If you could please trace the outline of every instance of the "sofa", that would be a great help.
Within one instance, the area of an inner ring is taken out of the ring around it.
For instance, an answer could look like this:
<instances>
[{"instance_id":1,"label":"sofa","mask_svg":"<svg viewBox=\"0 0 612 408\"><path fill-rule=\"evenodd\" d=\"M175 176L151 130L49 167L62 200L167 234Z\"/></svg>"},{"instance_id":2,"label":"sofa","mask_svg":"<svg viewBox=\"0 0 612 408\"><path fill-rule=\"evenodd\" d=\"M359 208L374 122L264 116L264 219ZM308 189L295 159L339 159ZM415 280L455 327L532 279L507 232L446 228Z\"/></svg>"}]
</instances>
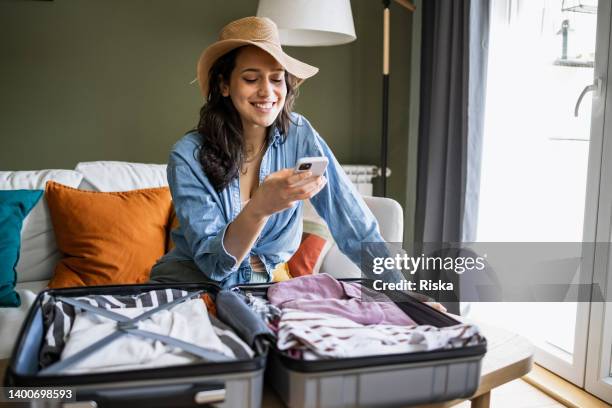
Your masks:
<instances>
[{"instance_id":1,"label":"sofa","mask_svg":"<svg viewBox=\"0 0 612 408\"><path fill-rule=\"evenodd\" d=\"M62 257L57 248L49 211L44 196L30 212L24 221L21 231L21 245L17 267L16 292L20 295L21 303L19 307L0 307L0 363L9 357L14 343L28 311L38 293L45 289L54 271L55 265ZM105 161L79 163L74 170L46 170L22 172L0 172L0 190L23 189L44 189L46 182L51 180L81 190L107 192L132 190L167 186L166 165ZM382 235L387 242L401 242L403 233L403 212L401 207L396 201L386 198L363 196L364 200L379 222ZM342 254L333 242L322 257L319 272L326 272L338 278L355 277L360 275L359 269ZM310 203L305 202L304 217L319 218Z\"/></svg>"}]
</instances>

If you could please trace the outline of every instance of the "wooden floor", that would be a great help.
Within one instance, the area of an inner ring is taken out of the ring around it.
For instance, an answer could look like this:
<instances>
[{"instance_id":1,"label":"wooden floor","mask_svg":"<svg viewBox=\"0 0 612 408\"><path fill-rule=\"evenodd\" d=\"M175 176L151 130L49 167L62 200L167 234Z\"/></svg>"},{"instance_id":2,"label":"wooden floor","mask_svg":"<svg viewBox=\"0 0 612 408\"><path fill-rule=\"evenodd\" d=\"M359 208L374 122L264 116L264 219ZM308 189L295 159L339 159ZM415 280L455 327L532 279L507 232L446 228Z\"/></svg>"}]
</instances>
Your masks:
<instances>
[{"instance_id":1,"label":"wooden floor","mask_svg":"<svg viewBox=\"0 0 612 408\"><path fill-rule=\"evenodd\" d=\"M566 406L559 403L531 385L520 379L518 379L491 390L491 402L490 406L493 408L562 408ZM467 401L454 406L453 408L470 408L470 402Z\"/></svg>"},{"instance_id":2,"label":"wooden floor","mask_svg":"<svg viewBox=\"0 0 612 408\"><path fill-rule=\"evenodd\" d=\"M532 370L526 376L522 377L526 382L565 405L572 408L612 408L612 405L608 404L571 383L540 366L535 364Z\"/></svg>"}]
</instances>

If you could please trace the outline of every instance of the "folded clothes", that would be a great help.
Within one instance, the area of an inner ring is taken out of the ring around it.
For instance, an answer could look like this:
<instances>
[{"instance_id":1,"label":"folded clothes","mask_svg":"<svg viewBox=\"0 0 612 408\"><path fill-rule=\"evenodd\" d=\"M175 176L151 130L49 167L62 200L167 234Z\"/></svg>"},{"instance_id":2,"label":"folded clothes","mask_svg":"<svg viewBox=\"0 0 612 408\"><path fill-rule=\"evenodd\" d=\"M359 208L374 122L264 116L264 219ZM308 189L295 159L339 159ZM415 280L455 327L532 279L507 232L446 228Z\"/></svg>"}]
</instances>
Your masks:
<instances>
[{"instance_id":1,"label":"folded clothes","mask_svg":"<svg viewBox=\"0 0 612 408\"><path fill-rule=\"evenodd\" d=\"M257 339L264 339L272 342L275 336L264 320L249 307L245 296L235 291L229 290L222 290L216 296L217 317L222 320L235 330L248 345L255 348Z\"/></svg>"},{"instance_id":2,"label":"folded clothes","mask_svg":"<svg viewBox=\"0 0 612 408\"><path fill-rule=\"evenodd\" d=\"M325 313L343 317L364 325L377 324L404 325L409 326L415 325L414 321L391 301L383 295L379 295L372 299L372 291L367 290L357 283L341 282L327 274L305 276L274 284L268 289L267 296L270 302L283 310L287 308L301 310L306 312Z\"/></svg>"},{"instance_id":3,"label":"folded clothes","mask_svg":"<svg viewBox=\"0 0 612 408\"><path fill-rule=\"evenodd\" d=\"M73 324L76 312L73 306L57 301L53 295L45 294L42 301L43 324L45 336L39 355L39 361L42 369L58 360ZM188 294L187 291L176 289L158 289L134 295L93 295L77 297L73 299L85 302L93 306L100 307L110 310L121 308L144 307L154 307L168 303Z\"/></svg>"},{"instance_id":4,"label":"folded clothes","mask_svg":"<svg viewBox=\"0 0 612 408\"><path fill-rule=\"evenodd\" d=\"M45 334L39 357L42 370L58 361L74 326L76 317L80 314L79 309L46 293L43 299L43 318ZM85 303L91 306L98 307L117 313L122 313L117 309L132 309L128 314L136 313L136 315L159 306L168 304L187 295L187 291L175 289L158 289L134 295L94 295L72 298L76 301ZM253 350L247 345L226 325L207 313L206 299L202 297L193 301L199 315L196 319L189 319L188 325L183 325L183 329L189 325L189 330L195 330L194 335L201 337L202 333L196 334L200 330L204 328L209 331L213 330L213 334L225 345L223 354L238 359L250 359L254 354ZM185 355L160 357L157 361L138 363L134 368L140 369L162 365L179 364L186 362L198 361L199 358L183 353ZM167 344L163 346L158 340L156 347L174 348ZM142 337L131 335L123 336L144 340ZM129 369L130 365L123 365L120 369ZM113 325L112 320L107 319L109 325ZM156 314L165 312L160 311L153 315L157 320ZM181 330L178 325L174 330ZM173 311L178 305L169 310ZM140 327L144 321L138 323ZM154 340L148 340L151 344Z\"/></svg>"},{"instance_id":5,"label":"folded clothes","mask_svg":"<svg viewBox=\"0 0 612 408\"><path fill-rule=\"evenodd\" d=\"M214 328L215 332L222 342L231 349L237 359L241 360L253 358L254 354L253 350L227 325L211 314L209 314L209 318Z\"/></svg>"},{"instance_id":6,"label":"folded clothes","mask_svg":"<svg viewBox=\"0 0 612 408\"><path fill-rule=\"evenodd\" d=\"M277 343L278 349L296 356L296 351L301 351L302 360L311 360L356 357L425 351L440 349L458 348L478 344L481 340L477 326L465 324L441 328L424 325L411 327L392 325L363 325L342 317L321 313L314 313L291 309L283 309L283 315L280 322Z\"/></svg>"},{"instance_id":7,"label":"folded clothes","mask_svg":"<svg viewBox=\"0 0 612 408\"><path fill-rule=\"evenodd\" d=\"M129 333L116 338L111 342L87 355L62 371L66 373L79 373L136 369L185 364L196 362L199 358L177 347L169 346L158 340L134 335ZM169 309L158 311L149 317L136 323L138 329L180 340L226 356L232 359L236 358L234 352L219 339L209 319L205 304L201 299L190 299L182 302ZM107 336L117 332L117 321L90 311L83 311L76 314L73 325L59 360L64 360L78 353ZM132 319L154 308L153 307L115 308L115 313Z\"/></svg>"},{"instance_id":8,"label":"folded clothes","mask_svg":"<svg viewBox=\"0 0 612 408\"><path fill-rule=\"evenodd\" d=\"M251 293L247 292L245 296L246 301L248 306L263 320L267 323L269 327L273 328L277 327L281 317L282 311L277 307L273 305L267 300L263 298L255 296Z\"/></svg>"}]
</instances>

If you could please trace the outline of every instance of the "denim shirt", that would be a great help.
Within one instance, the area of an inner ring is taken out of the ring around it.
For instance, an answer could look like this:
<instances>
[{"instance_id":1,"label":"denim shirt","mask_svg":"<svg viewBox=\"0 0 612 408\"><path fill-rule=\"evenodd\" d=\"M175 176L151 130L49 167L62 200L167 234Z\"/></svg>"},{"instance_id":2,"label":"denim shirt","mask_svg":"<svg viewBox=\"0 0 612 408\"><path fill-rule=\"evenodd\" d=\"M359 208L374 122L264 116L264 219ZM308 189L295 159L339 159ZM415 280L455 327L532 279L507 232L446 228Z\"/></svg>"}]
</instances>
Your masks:
<instances>
[{"instance_id":1,"label":"denim shirt","mask_svg":"<svg viewBox=\"0 0 612 408\"><path fill-rule=\"evenodd\" d=\"M239 178L235 178L220 193L216 191L204 172L198 158L198 153L202 140L197 131L186 135L175 144L171 152L167 169L168 181L180 227L171 232L175 247L159 261L193 260L206 277L226 287L250 282L252 271L249 260L252 255L259 256L266 269L269 281L276 265L287 261L298 248L302 235L302 217L303 205L301 201L290 208L271 215L247 256L239 263L225 248L223 242L228 225L237 217L241 210ZM305 118L294 113L287 136L282 138L277 128L271 127L271 141L262 159L259 177L259 184L271 173L287 168L294 168L300 157L325 156L330 160L326 171L327 185L310 200L318 214L326 221L332 235L340 250L360 267L361 242L383 242L377 222L325 142Z\"/></svg>"}]
</instances>

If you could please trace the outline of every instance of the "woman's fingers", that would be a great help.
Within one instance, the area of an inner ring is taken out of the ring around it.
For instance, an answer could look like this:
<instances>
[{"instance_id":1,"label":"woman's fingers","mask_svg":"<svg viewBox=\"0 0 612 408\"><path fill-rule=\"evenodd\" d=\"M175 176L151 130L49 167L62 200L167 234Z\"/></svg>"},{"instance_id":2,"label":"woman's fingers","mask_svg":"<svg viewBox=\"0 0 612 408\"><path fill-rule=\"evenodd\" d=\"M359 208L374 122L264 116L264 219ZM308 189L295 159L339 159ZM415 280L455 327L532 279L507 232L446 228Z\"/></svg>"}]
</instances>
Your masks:
<instances>
[{"instance_id":1,"label":"woman's fingers","mask_svg":"<svg viewBox=\"0 0 612 408\"><path fill-rule=\"evenodd\" d=\"M327 181L325 177L321 176L313 176L310 171L299 173L294 173L293 169L284 169L271 174L265 179L263 184L257 191L257 202L262 209L262 213L270 214L287 209L295 205L297 201L308 199L317 194L325 185Z\"/></svg>"},{"instance_id":2,"label":"woman's fingers","mask_svg":"<svg viewBox=\"0 0 612 408\"><path fill-rule=\"evenodd\" d=\"M292 201L296 201L301 200L308 199L312 197L318 193L325 185L327 181L324 176L320 176L315 178L307 183L297 188L296 187L290 196Z\"/></svg>"},{"instance_id":3,"label":"woman's fingers","mask_svg":"<svg viewBox=\"0 0 612 408\"><path fill-rule=\"evenodd\" d=\"M310 171L306 171L306 172L297 173L289 175L286 179L286 180L288 187L293 187L300 186L303 184L305 184L306 180L312 177L312 173Z\"/></svg>"},{"instance_id":4,"label":"woman's fingers","mask_svg":"<svg viewBox=\"0 0 612 408\"><path fill-rule=\"evenodd\" d=\"M426 302L426 304L443 313L447 311L447 309L441 304L437 302Z\"/></svg>"},{"instance_id":5,"label":"woman's fingers","mask_svg":"<svg viewBox=\"0 0 612 408\"><path fill-rule=\"evenodd\" d=\"M306 180L298 186L292 188L289 192L290 197L300 196L308 193L317 188L319 181L318 182L319 177L313 177Z\"/></svg>"}]
</instances>

